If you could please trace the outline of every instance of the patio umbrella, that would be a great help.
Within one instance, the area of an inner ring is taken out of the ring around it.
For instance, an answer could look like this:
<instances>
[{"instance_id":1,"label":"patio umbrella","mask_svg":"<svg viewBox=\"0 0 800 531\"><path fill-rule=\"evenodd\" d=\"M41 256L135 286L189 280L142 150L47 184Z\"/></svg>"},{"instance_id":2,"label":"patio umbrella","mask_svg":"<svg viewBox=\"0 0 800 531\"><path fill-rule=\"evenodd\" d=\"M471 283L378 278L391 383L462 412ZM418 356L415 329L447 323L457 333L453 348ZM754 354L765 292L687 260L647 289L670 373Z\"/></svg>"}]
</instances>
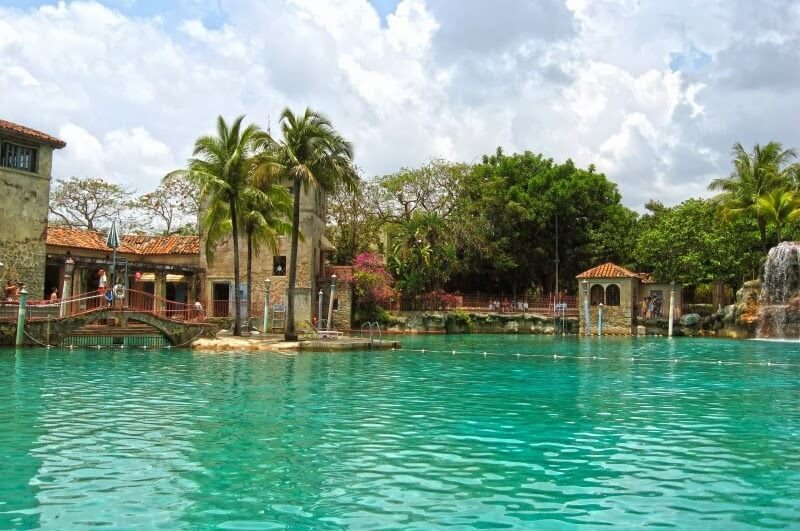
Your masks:
<instances>
[{"instance_id":1,"label":"patio umbrella","mask_svg":"<svg viewBox=\"0 0 800 531\"><path fill-rule=\"evenodd\" d=\"M112 225L107 237L106 244L109 247L113 249L112 257L112 270L111 287L116 286L116 253L117 249L120 245L120 241L117 230L116 225L116 220L112 220Z\"/></svg>"}]
</instances>

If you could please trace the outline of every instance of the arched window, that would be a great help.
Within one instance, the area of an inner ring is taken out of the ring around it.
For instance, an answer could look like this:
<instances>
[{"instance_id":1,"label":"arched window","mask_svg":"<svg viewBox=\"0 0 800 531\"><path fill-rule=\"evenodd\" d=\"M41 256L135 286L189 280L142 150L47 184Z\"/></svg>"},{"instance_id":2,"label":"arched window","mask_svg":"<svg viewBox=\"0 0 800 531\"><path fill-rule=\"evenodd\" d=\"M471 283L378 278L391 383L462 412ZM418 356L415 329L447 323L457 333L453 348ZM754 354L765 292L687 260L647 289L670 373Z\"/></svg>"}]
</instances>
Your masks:
<instances>
[{"instance_id":1,"label":"arched window","mask_svg":"<svg viewBox=\"0 0 800 531\"><path fill-rule=\"evenodd\" d=\"M619 286L615 284L611 284L606 287L606 294L605 292L606 300L606 305L611 306L620 306L620 290Z\"/></svg>"},{"instance_id":2,"label":"arched window","mask_svg":"<svg viewBox=\"0 0 800 531\"><path fill-rule=\"evenodd\" d=\"M591 287L590 294L590 304L594 306L604 302L604 290L603 286L599 284L596 284Z\"/></svg>"}]
</instances>

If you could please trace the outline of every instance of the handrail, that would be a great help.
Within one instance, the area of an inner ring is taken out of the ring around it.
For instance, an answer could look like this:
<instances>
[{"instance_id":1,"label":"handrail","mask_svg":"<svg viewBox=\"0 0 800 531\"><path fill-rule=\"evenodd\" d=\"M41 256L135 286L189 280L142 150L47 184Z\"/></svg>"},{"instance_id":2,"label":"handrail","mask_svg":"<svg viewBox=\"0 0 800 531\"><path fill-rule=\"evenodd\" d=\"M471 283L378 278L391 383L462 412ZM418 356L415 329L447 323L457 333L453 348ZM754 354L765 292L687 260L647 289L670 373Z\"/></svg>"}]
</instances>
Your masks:
<instances>
[{"instance_id":1,"label":"handrail","mask_svg":"<svg viewBox=\"0 0 800 531\"><path fill-rule=\"evenodd\" d=\"M377 329L379 339L379 343L382 342L382 335L380 323L376 321L374 322L368 322L362 323L360 331L360 337L364 338L364 331L366 327L369 333L369 344L372 348L374 340L373 331L373 327Z\"/></svg>"}]
</instances>

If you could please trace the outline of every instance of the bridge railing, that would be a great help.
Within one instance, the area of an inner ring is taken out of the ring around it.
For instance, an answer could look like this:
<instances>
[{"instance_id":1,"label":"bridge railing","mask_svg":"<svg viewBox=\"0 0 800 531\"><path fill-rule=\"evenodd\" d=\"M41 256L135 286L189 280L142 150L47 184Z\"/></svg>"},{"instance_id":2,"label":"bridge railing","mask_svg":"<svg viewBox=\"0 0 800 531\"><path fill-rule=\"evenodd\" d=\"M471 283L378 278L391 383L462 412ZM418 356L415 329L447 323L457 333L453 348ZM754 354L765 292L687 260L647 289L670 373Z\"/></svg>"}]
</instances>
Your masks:
<instances>
[{"instance_id":1,"label":"bridge railing","mask_svg":"<svg viewBox=\"0 0 800 531\"><path fill-rule=\"evenodd\" d=\"M146 292L135 290L128 290L125 299L114 302L115 306L125 310L147 312L163 318L178 321L200 321L205 320L206 314L205 305L203 310L195 309L194 304L183 303L169 300Z\"/></svg>"},{"instance_id":2,"label":"bridge railing","mask_svg":"<svg viewBox=\"0 0 800 531\"><path fill-rule=\"evenodd\" d=\"M52 301L48 299L44 300L27 300L27 311L26 320L35 321L53 319L62 316L73 316L93 310L103 305L103 299L99 291L81 294ZM0 321L16 321L19 309L19 301L0 301Z\"/></svg>"}]
</instances>

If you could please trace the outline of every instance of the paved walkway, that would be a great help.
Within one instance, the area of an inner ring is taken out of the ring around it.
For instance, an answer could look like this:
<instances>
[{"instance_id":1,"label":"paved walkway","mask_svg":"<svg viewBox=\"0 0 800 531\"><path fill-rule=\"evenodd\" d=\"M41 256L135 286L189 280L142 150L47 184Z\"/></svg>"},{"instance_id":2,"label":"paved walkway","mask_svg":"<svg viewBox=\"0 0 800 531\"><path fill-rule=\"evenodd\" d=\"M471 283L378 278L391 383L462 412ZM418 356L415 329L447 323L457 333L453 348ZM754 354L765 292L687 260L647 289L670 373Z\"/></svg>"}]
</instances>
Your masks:
<instances>
[{"instance_id":1,"label":"paved walkway","mask_svg":"<svg viewBox=\"0 0 800 531\"><path fill-rule=\"evenodd\" d=\"M223 333L212 339L198 339L191 344L192 348L199 351L269 351L276 352L299 351L341 351L364 350L383 350L399 347L399 342L388 340L381 341L374 340L371 345L369 339L344 336L339 338L331 339L304 339L292 342L284 341L284 334L266 334L236 337Z\"/></svg>"}]
</instances>

